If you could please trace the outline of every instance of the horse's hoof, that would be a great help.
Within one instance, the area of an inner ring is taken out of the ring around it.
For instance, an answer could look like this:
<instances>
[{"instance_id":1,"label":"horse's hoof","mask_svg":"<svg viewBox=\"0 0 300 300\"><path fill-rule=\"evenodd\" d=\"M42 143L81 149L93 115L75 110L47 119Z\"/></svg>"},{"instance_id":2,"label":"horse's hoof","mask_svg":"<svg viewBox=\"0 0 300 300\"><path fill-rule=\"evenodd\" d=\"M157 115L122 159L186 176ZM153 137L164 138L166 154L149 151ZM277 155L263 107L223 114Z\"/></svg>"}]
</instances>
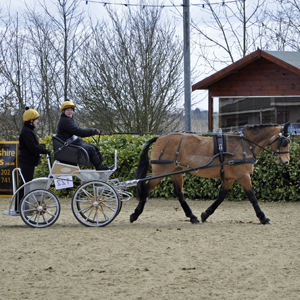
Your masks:
<instances>
[{"instance_id":1,"label":"horse's hoof","mask_svg":"<svg viewBox=\"0 0 300 300\"><path fill-rule=\"evenodd\" d=\"M130 215L130 223L132 223L138 219L138 216L137 215L133 213L133 214Z\"/></svg>"},{"instance_id":2,"label":"horse's hoof","mask_svg":"<svg viewBox=\"0 0 300 300\"><path fill-rule=\"evenodd\" d=\"M199 223L199 219L198 221L197 217L193 217L195 218L191 218L190 221L192 224L198 224Z\"/></svg>"},{"instance_id":3,"label":"horse's hoof","mask_svg":"<svg viewBox=\"0 0 300 300\"><path fill-rule=\"evenodd\" d=\"M203 212L201 215L201 220L203 224L209 216L206 212Z\"/></svg>"},{"instance_id":4,"label":"horse's hoof","mask_svg":"<svg viewBox=\"0 0 300 300\"><path fill-rule=\"evenodd\" d=\"M269 221L271 220L266 217L265 217L261 220L259 221L264 225L268 224L271 225L273 224Z\"/></svg>"}]
</instances>

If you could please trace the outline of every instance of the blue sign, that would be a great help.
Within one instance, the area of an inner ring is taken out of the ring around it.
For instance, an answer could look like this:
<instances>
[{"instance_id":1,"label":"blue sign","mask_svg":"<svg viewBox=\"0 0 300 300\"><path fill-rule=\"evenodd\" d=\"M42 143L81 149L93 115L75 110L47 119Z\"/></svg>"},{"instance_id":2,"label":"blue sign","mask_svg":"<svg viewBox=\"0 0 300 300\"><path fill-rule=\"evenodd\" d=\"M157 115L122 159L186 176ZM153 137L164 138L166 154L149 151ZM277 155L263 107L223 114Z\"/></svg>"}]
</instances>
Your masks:
<instances>
[{"instance_id":1,"label":"blue sign","mask_svg":"<svg viewBox=\"0 0 300 300\"><path fill-rule=\"evenodd\" d=\"M17 160L18 152L18 146L19 142L4 142L0 141L0 197L12 197L13 195L13 190L12 173L13 169L18 167L17 164L18 158Z\"/></svg>"}]
</instances>

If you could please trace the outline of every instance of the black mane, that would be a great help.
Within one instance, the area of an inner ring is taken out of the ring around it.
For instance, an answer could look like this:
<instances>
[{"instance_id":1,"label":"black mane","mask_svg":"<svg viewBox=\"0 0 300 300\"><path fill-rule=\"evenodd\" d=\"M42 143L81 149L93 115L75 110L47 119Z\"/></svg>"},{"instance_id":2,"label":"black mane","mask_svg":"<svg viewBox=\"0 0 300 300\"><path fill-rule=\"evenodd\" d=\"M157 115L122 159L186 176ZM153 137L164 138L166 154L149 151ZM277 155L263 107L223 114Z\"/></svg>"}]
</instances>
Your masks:
<instances>
[{"instance_id":1,"label":"black mane","mask_svg":"<svg viewBox=\"0 0 300 300\"><path fill-rule=\"evenodd\" d=\"M277 124L257 124L255 125L245 125L243 128L243 130L247 130L252 131L259 129L275 126L281 126Z\"/></svg>"}]
</instances>

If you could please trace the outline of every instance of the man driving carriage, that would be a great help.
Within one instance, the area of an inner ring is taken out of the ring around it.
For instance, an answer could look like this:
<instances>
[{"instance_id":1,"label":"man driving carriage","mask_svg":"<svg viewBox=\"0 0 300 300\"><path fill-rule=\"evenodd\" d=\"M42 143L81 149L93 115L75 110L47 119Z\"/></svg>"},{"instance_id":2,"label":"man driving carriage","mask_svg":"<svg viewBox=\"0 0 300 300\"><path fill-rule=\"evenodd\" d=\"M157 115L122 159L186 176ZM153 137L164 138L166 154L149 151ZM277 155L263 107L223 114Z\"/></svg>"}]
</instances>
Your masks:
<instances>
[{"instance_id":1,"label":"man driving carriage","mask_svg":"<svg viewBox=\"0 0 300 300\"><path fill-rule=\"evenodd\" d=\"M66 141L73 136L78 136L71 144L79 145L85 149L89 155L91 163L95 166L96 170L108 170L112 168L102 165L102 156L97 146L90 144L85 144L82 139L82 137L87 137L99 134L99 131L96 129L84 129L77 126L74 120L73 115L76 107L74 103L68 100L63 103L61 107L61 114L59 122L58 121L57 137L64 141Z\"/></svg>"}]
</instances>

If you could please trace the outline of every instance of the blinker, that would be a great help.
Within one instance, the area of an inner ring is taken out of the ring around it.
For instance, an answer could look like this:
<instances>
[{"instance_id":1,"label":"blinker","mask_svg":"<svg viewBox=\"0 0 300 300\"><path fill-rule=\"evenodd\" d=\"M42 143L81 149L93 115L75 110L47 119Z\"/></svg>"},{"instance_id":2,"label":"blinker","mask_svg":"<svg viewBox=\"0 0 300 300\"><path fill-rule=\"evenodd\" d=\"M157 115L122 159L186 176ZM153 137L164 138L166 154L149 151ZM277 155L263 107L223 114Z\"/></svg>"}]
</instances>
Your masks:
<instances>
[{"instance_id":1,"label":"blinker","mask_svg":"<svg viewBox=\"0 0 300 300\"><path fill-rule=\"evenodd\" d=\"M280 147L287 147L288 143L288 140L285 138L281 138L280 145Z\"/></svg>"}]
</instances>

